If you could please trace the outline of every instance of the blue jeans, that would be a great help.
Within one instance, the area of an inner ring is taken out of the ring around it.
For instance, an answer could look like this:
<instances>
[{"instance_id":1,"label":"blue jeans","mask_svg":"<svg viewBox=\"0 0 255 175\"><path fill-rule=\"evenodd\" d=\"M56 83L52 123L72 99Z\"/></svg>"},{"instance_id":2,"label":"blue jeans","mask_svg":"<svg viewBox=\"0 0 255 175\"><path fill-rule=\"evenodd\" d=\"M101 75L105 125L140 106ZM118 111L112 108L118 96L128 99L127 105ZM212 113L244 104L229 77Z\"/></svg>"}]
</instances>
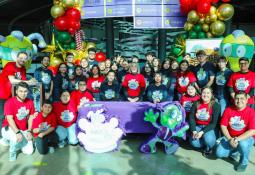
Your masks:
<instances>
[{"instance_id":1,"label":"blue jeans","mask_svg":"<svg viewBox=\"0 0 255 175\"><path fill-rule=\"evenodd\" d=\"M60 142L66 140L64 139L68 139L68 143L71 144L75 145L76 143L77 145L78 141L75 130L76 129L76 125L75 123L73 124L69 127L67 128L62 127L64 126L58 126L56 130L57 136L58 134L59 140Z\"/></svg>"},{"instance_id":2,"label":"blue jeans","mask_svg":"<svg viewBox=\"0 0 255 175\"><path fill-rule=\"evenodd\" d=\"M227 99L221 98L223 99L217 99L218 103L220 104L221 110L221 116L222 116L224 111L228 105L228 103Z\"/></svg>"},{"instance_id":3,"label":"blue jeans","mask_svg":"<svg viewBox=\"0 0 255 175\"><path fill-rule=\"evenodd\" d=\"M208 150L212 149L216 142L216 135L214 130L211 130L203 134L201 138L199 139L193 139L191 136L189 139L191 145L196 148L200 148L205 147L205 150L210 151ZM196 131L198 132L202 130L202 129L206 127L202 125L198 125L197 127L196 125Z\"/></svg>"},{"instance_id":4,"label":"blue jeans","mask_svg":"<svg viewBox=\"0 0 255 175\"><path fill-rule=\"evenodd\" d=\"M238 148L232 148L229 142L226 137L223 137L221 141L216 150L216 156L219 157L217 158L228 157L238 152L240 153L240 159L239 163L243 165L247 165L249 160L249 155L251 150L254 143L254 138L252 137L250 137L244 140L240 141L237 147Z\"/></svg>"}]
</instances>

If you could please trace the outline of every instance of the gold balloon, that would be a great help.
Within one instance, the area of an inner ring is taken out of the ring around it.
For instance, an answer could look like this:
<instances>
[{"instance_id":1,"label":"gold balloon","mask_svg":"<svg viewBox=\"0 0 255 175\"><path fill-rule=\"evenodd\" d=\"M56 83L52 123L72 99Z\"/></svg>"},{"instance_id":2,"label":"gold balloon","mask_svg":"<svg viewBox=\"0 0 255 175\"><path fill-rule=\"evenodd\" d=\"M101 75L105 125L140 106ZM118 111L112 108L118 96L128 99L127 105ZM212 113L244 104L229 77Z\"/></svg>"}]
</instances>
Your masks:
<instances>
[{"instance_id":1,"label":"gold balloon","mask_svg":"<svg viewBox=\"0 0 255 175\"><path fill-rule=\"evenodd\" d=\"M186 22L184 26L184 30L186 31L190 31L192 28L193 26L194 25L188 22Z\"/></svg>"},{"instance_id":2,"label":"gold balloon","mask_svg":"<svg viewBox=\"0 0 255 175\"><path fill-rule=\"evenodd\" d=\"M209 32L206 33L207 38L213 38L213 34Z\"/></svg>"},{"instance_id":3,"label":"gold balloon","mask_svg":"<svg viewBox=\"0 0 255 175\"><path fill-rule=\"evenodd\" d=\"M62 0L63 6L67 8L72 7L75 5L75 0Z\"/></svg>"},{"instance_id":4,"label":"gold balloon","mask_svg":"<svg viewBox=\"0 0 255 175\"><path fill-rule=\"evenodd\" d=\"M208 24L204 24L203 23L202 28L204 32L208 32L210 28Z\"/></svg>"},{"instance_id":5,"label":"gold balloon","mask_svg":"<svg viewBox=\"0 0 255 175\"><path fill-rule=\"evenodd\" d=\"M194 10L193 10L189 12L187 17L187 21L190 23L195 24L199 19L199 17L196 11Z\"/></svg>"},{"instance_id":6,"label":"gold balloon","mask_svg":"<svg viewBox=\"0 0 255 175\"><path fill-rule=\"evenodd\" d=\"M211 14L210 17L210 21L211 23L217 21L217 15L215 14Z\"/></svg>"},{"instance_id":7,"label":"gold balloon","mask_svg":"<svg viewBox=\"0 0 255 175\"><path fill-rule=\"evenodd\" d=\"M65 12L64 8L63 7L58 5L53 5L55 6L52 6L51 10L51 14L53 18L56 18L63 15Z\"/></svg>"},{"instance_id":8,"label":"gold balloon","mask_svg":"<svg viewBox=\"0 0 255 175\"><path fill-rule=\"evenodd\" d=\"M232 18L234 14L234 7L230 4L224 4L220 5L220 6L217 11L217 14L219 19L224 21L228 20Z\"/></svg>"},{"instance_id":9,"label":"gold balloon","mask_svg":"<svg viewBox=\"0 0 255 175\"><path fill-rule=\"evenodd\" d=\"M210 9L209 13L211 14L209 15L216 14L217 10L218 9L214 6L211 6Z\"/></svg>"},{"instance_id":10,"label":"gold balloon","mask_svg":"<svg viewBox=\"0 0 255 175\"><path fill-rule=\"evenodd\" d=\"M86 45L86 50L88 50L90 48L96 48L96 44L92 42L88 42Z\"/></svg>"},{"instance_id":11,"label":"gold balloon","mask_svg":"<svg viewBox=\"0 0 255 175\"><path fill-rule=\"evenodd\" d=\"M61 1L59 0L54 0L53 3L55 5L60 5L61 3Z\"/></svg>"},{"instance_id":12,"label":"gold balloon","mask_svg":"<svg viewBox=\"0 0 255 175\"><path fill-rule=\"evenodd\" d=\"M199 19L199 24L204 24L205 22L205 18L204 17Z\"/></svg>"},{"instance_id":13,"label":"gold balloon","mask_svg":"<svg viewBox=\"0 0 255 175\"><path fill-rule=\"evenodd\" d=\"M218 21L213 22L210 27L211 33L214 35L218 36L222 35L225 31L225 24L221 21L218 20Z\"/></svg>"},{"instance_id":14,"label":"gold balloon","mask_svg":"<svg viewBox=\"0 0 255 175\"><path fill-rule=\"evenodd\" d=\"M211 23L210 18L211 17L207 15L205 18L205 22L206 24L210 24Z\"/></svg>"},{"instance_id":15,"label":"gold balloon","mask_svg":"<svg viewBox=\"0 0 255 175\"><path fill-rule=\"evenodd\" d=\"M61 58L55 57L54 56L50 58L50 66L54 66L54 67L59 65L59 64L63 62L63 60Z\"/></svg>"}]
</instances>

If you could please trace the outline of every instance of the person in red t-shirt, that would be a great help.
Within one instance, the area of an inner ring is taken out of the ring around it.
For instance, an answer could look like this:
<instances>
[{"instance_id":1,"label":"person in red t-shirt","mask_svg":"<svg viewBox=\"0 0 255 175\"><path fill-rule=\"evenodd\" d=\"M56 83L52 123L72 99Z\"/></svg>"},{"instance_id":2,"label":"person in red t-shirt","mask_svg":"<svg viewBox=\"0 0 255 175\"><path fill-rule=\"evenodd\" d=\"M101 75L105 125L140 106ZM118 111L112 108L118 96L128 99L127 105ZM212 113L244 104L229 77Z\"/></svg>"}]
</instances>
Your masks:
<instances>
[{"instance_id":1,"label":"person in red t-shirt","mask_svg":"<svg viewBox=\"0 0 255 175\"><path fill-rule=\"evenodd\" d=\"M207 87L202 89L201 94L201 100L193 104L191 109L190 112L189 118L189 122L191 133L190 142L193 147L199 148L203 148L203 156L207 157L208 156L212 153L212 149L216 142L216 136L215 132L218 132L216 128L220 114L220 106L214 99L212 89L209 87Z\"/></svg>"},{"instance_id":2,"label":"person in red t-shirt","mask_svg":"<svg viewBox=\"0 0 255 175\"><path fill-rule=\"evenodd\" d=\"M16 62L11 62L7 63L3 69L1 74L0 75L0 85L1 83L0 90L0 128L1 128L4 117L3 113L4 109L4 105L5 101L11 97L11 94L12 84L16 84L22 81L26 82L27 84L31 85L36 83L36 80L33 78L27 81L26 80L26 70L25 66L27 59L28 61L28 56L26 52L19 52L17 55ZM0 132L0 139L1 137L1 130Z\"/></svg>"},{"instance_id":3,"label":"person in red t-shirt","mask_svg":"<svg viewBox=\"0 0 255 175\"><path fill-rule=\"evenodd\" d=\"M74 105L70 105L70 93L66 90L65 90L61 93L60 100L61 101L53 103L53 112L55 115L57 119L57 127L56 132L59 138L59 148L63 148L65 145L67 140L69 144L74 145L78 144L78 140L75 133L76 123L77 116L76 113L76 108L72 106Z\"/></svg>"},{"instance_id":4,"label":"person in red t-shirt","mask_svg":"<svg viewBox=\"0 0 255 175\"><path fill-rule=\"evenodd\" d=\"M58 144L58 137L55 131L55 129L57 125L56 117L52 112L52 104L49 100L45 100L42 105L41 110L41 111L32 122L32 128L35 140L35 144L37 149L40 154L47 154L48 152L53 153L54 151L54 146L55 148Z\"/></svg>"},{"instance_id":5,"label":"person in red t-shirt","mask_svg":"<svg viewBox=\"0 0 255 175\"><path fill-rule=\"evenodd\" d=\"M236 93L235 92L235 96L234 100L235 106L229 107L224 111L222 118L220 123L222 132L224 136L221 139L221 141L216 150L216 154L218 158L226 157L230 157L236 160L239 152L240 158L239 164L234 169L239 172L245 171L249 161L249 155L251 150L254 143L255 127L255 111L251 108L247 106L248 100L248 96L245 92L241 91Z\"/></svg>"},{"instance_id":6,"label":"person in red t-shirt","mask_svg":"<svg viewBox=\"0 0 255 175\"><path fill-rule=\"evenodd\" d=\"M99 101L100 99L100 94L99 96L100 90L101 85L105 78L104 76L101 76L100 70L98 65L93 65L91 69L91 75L87 80L87 89L91 91L96 101Z\"/></svg>"},{"instance_id":7,"label":"person in red t-shirt","mask_svg":"<svg viewBox=\"0 0 255 175\"><path fill-rule=\"evenodd\" d=\"M177 97L179 101L182 95L183 94L187 92L187 88L191 83L195 84L195 87L199 87L198 86L196 83L196 79L197 81L195 74L193 72L189 71L189 64L187 60L183 60L182 62L181 60L179 67L180 67L180 71L176 73L176 83Z\"/></svg>"},{"instance_id":8,"label":"person in red t-shirt","mask_svg":"<svg viewBox=\"0 0 255 175\"><path fill-rule=\"evenodd\" d=\"M33 152L32 134L31 133L32 125L32 121L35 115L37 115L35 112L34 105L33 101L27 98L28 92L28 84L24 82L21 82L17 84L16 93L17 95L7 100L4 107L4 112L5 118L2 127L2 131L3 139L4 139L9 142L10 146L9 151L10 155L9 160L11 161L15 161L17 156L17 150L21 149L23 153L28 154L32 154Z\"/></svg>"},{"instance_id":9,"label":"person in red t-shirt","mask_svg":"<svg viewBox=\"0 0 255 175\"><path fill-rule=\"evenodd\" d=\"M229 90L231 94L230 94L233 100L235 97L235 93L237 93L239 91L243 91L248 94L248 104L251 105L253 104L253 109L254 107L254 103L255 85L255 81L254 76L255 78L255 73L249 70L249 60L246 58L240 58L239 61L240 72L236 72L231 75L228 84Z\"/></svg>"},{"instance_id":10,"label":"person in red t-shirt","mask_svg":"<svg viewBox=\"0 0 255 175\"><path fill-rule=\"evenodd\" d=\"M79 108L83 106L86 103L90 101L94 101L93 95L86 89L86 81L85 79L81 79L78 83L78 90L75 90L71 93L70 104L73 108L74 110L75 108L76 112L78 112Z\"/></svg>"},{"instance_id":11,"label":"person in red t-shirt","mask_svg":"<svg viewBox=\"0 0 255 175\"><path fill-rule=\"evenodd\" d=\"M130 73L126 75L125 74L124 80L122 84L123 89L125 96L128 101L133 102L141 101L145 90L146 85L144 76L143 75L139 73L139 69L137 64L136 63L132 63L130 67Z\"/></svg>"},{"instance_id":12,"label":"person in red t-shirt","mask_svg":"<svg viewBox=\"0 0 255 175\"><path fill-rule=\"evenodd\" d=\"M186 117L190 116L189 115L190 110L194 102L198 101L200 99L200 95L198 95L197 91L194 84L189 84L191 85L188 85L187 89L187 93L186 93L182 96L180 100L180 104L182 105L186 112Z\"/></svg>"}]
</instances>

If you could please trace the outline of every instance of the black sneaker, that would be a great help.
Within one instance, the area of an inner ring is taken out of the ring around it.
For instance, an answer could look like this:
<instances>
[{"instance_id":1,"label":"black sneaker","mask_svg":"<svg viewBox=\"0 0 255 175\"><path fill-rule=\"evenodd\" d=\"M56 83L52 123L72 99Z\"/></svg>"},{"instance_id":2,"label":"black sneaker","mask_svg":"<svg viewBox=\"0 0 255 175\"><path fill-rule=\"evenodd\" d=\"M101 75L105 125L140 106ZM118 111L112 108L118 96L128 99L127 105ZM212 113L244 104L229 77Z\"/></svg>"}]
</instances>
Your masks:
<instances>
[{"instance_id":1,"label":"black sneaker","mask_svg":"<svg viewBox=\"0 0 255 175\"><path fill-rule=\"evenodd\" d=\"M247 166L248 165L244 165L240 164L236 166L235 169L237 172L244 172L246 170Z\"/></svg>"},{"instance_id":2,"label":"black sneaker","mask_svg":"<svg viewBox=\"0 0 255 175\"><path fill-rule=\"evenodd\" d=\"M202 154L205 158L208 158L211 154L212 156L212 150L204 150Z\"/></svg>"}]
</instances>

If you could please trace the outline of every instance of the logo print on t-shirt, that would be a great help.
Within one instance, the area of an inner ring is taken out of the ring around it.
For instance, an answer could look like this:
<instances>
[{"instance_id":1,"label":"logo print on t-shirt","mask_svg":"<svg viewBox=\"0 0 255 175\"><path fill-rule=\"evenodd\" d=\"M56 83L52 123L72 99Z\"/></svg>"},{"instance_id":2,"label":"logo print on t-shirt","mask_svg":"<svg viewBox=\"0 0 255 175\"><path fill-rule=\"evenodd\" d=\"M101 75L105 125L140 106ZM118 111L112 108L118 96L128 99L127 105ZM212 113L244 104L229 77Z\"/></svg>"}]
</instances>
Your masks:
<instances>
[{"instance_id":1,"label":"logo print on t-shirt","mask_svg":"<svg viewBox=\"0 0 255 175\"><path fill-rule=\"evenodd\" d=\"M115 97L115 92L113 90L109 89L105 91L105 98L107 99L111 99Z\"/></svg>"},{"instance_id":2,"label":"logo print on t-shirt","mask_svg":"<svg viewBox=\"0 0 255 175\"><path fill-rule=\"evenodd\" d=\"M210 117L209 113L206 108L203 108L198 110L197 111L196 115L197 119L198 119L202 121L208 121L209 117Z\"/></svg>"},{"instance_id":3,"label":"logo print on t-shirt","mask_svg":"<svg viewBox=\"0 0 255 175\"><path fill-rule=\"evenodd\" d=\"M16 72L15 74L15 78L21 80L22 78L21 73L20 72Z\"/></svg>"},{"instance_id":4,"label":"logo print on t-shirt","mask_svg":"<svg viewBox=\"0 0 255 175\"><path fill-rule=\"evenodd\" d=\"M245 91L250 84L249 85L249 81L244 78L239 78L238 80L237 78L235 85L237 89L237 90L241 91Z\"/></svg>"},{"instance_id":5,"label":"logo print on t-shirt","mask_svg":"<svg viewBox=\"0 0 255 175\"><path fill-rule=\"evenodd\" d=\"M26 107L22 107L18 109L18 113L16 115L18 119L18 120L22 120L27 117L29 113L29 109L26 109Z\"/></svg>"},{"instance_id":6,"label":"logo print on t-shirt","mask_svg":"<svg viewBox=\"0 0 255 175\"><path fill-rule=\"evenodd\" d=\"M197 77L199 81L201 81L205 80L206 76L206 72L202 69L204 68L200 68L198 72L197 73Z\"/></svg>"},{"instance_id":7,"label":"logo print on t-shirt","mask_svg":"<svg viewBox=\"0 0 255 175\"><path fill-rule=\"evenodd\" d=\"M51 80L51 78L49 74L44 72L42 72L42 80L43 84L50 84Z\"/></svg>"},{"instance_id":8,"label":"logo print on t-shirt","mask_svg":"<svg viewBox=\"0 0 255 175\"><path fill-rule=\"evenodd\" d=\"M162 84L166 86L168 85L169 79L168 78L164 76L163 79L163 80Z\"/></svg>"},{"instance_id":9,"label":"logo print on t-shirt","mask_svg":"<svg viewBox=\"0 0 255 175\"><path fill-rule=\"evenodd\" d=\"M82 106L86 103L89 102L89 99L85 98L87 97L82 97L80 100L80 102L78 106Z\"/></svg>"},{"instance_id":10,"label":"logo print on t-shirt","mask_svg":"<svg viewBox=\"0 0 255 175\"><path fill-rule=\"evenodd\" d=\"M100 88L101 84L100 82L96 80L97 81L93 81L91 86L93 86L91 87L95 90L99 88Z\"/></svg>"},{"instance_id":11,"label":"logo print on t-shirt","mask_svg":"<svg viewBox=\"0 0 255 175\"><path fill-rule=\"evenodd\" d=\"M229 121L230 127L234 130L239 131L243 130L243 129L245 126L244 120L243 119L242 121L240 116L235 116L230 118L230 123Z\"/></svg>"},{"instance_id":12,"label":"logo print on t-shirt","mask_svg":"<svg viewBox=\"0 0 255 175\"><path fill-rule=\"evenodd\" d=\"M192 106L193 103L190 101L185 101L183 104L183 106L186 112L190 112L190 110Z\"/></svg>"},{"instance_id":13,"label":"logo print on t-shirt","mask_svg":"<svg viewBox=\"0 0 255 175\"><path fill-rule=\"evenodd\" d=\"M180 86L184 87L188 86L189 82L189 78L187 77L182 77L184 76L180 77L178 80L178 84L179 82Z\"/></svg>"},{"instance_id":14,"label":"logo print on t-shirt","mask_svg":"<svg viewBox=\"0 0 255 175\"><path fill-rule=\"evenodd\" d=\"M47 122L42 122L39 126L41 132L47 131L50 127L50 124L49 126Z\"/></svg>"},{"instance_id":15,"label":"logo print on t-shirt","mask_svg":"<svg viewBox=\"0 0 255 175\"><path fill-rule=\"evenodd\" d=\"M133 90L136 90L138 88L139 84L137 80L135 79L131 79L133 80L128 81L128 87Z\"/></svg>"},{"instance_id":16,"label":"logo print on t-shirt","mask_svg":"<svg viewBox=\"0 0 255 175\"><path fill-rule=\"evenodd\" d=\"M153 91L152 95L152 99L155 100L162 100L163 98L163 94L158 90L154 91Z\"/></svg>"},{"instance_id":17,"label":"logo print on t-shirt","mask_svg":"<svg viewBox=\"0 0 255 175\"><path fill-rule=\"evenodd\" d=\"M63 122L69 122L73 120L74 118L74 114L68 110L64 110L61 114L61 118Z\"/></svg>"},{"instance_id":18,"label":"logo print on t-shirt","mask_svg":"<svg viewBox=\"0 0 255 175\"><path fill-rule=\"evenodd\" d=\"M221 85L221 86L225 85L226 81L225 76L224 78L224 74L220 74L216 76L216 83L217 85Z\"/></svg>"},{"instance_id":19,"label":"logo print on t-shirt","mask_svg":"<svg viewBox=\"0 0 255 175\"><path fill-rule=\"evenodd\" d=\"M62 80L62 89L66 90L67 88L68 90L68 80L64 78Z\"/></svg>"}]
</instances>

